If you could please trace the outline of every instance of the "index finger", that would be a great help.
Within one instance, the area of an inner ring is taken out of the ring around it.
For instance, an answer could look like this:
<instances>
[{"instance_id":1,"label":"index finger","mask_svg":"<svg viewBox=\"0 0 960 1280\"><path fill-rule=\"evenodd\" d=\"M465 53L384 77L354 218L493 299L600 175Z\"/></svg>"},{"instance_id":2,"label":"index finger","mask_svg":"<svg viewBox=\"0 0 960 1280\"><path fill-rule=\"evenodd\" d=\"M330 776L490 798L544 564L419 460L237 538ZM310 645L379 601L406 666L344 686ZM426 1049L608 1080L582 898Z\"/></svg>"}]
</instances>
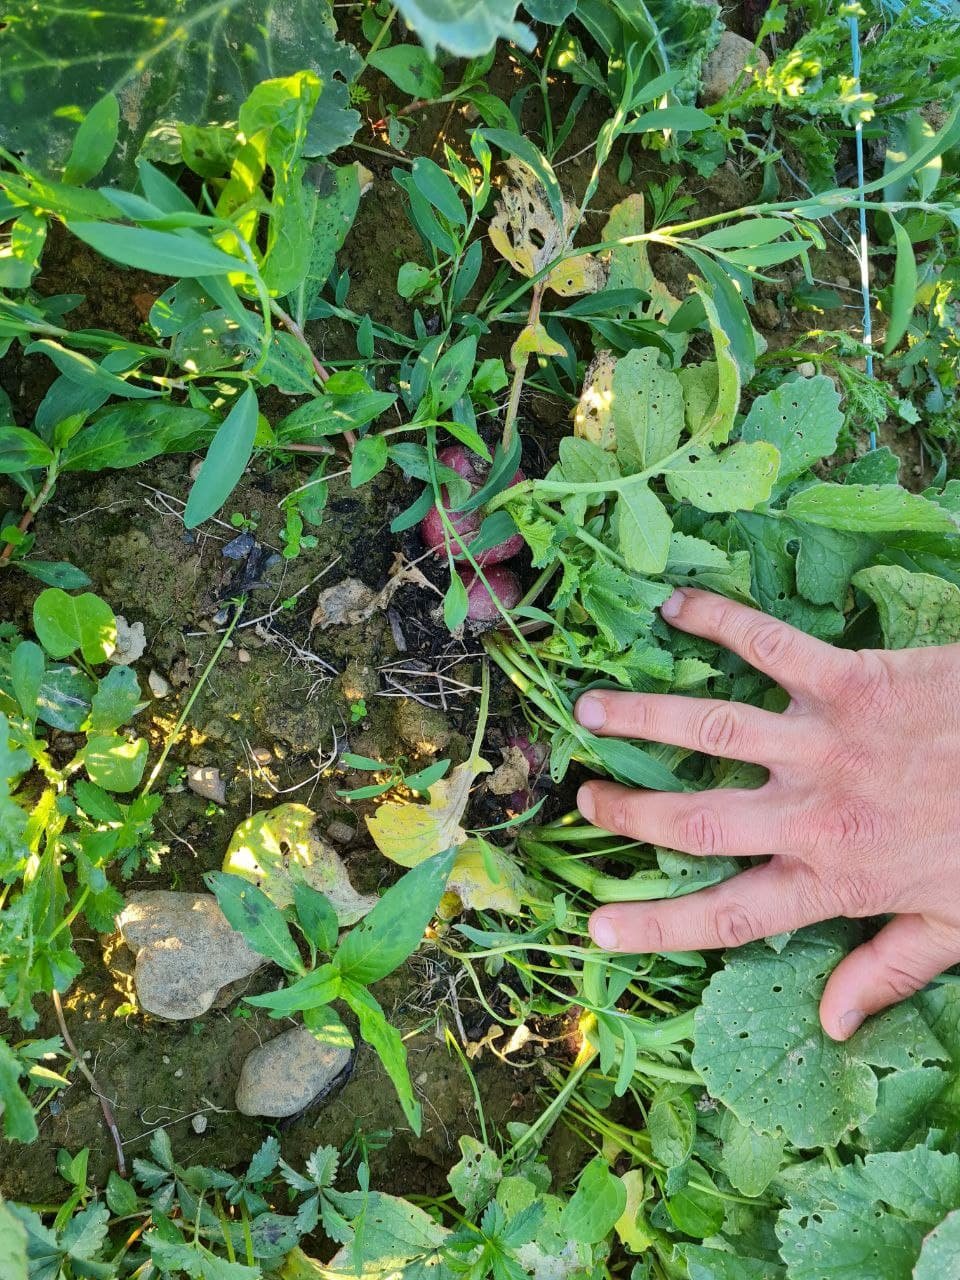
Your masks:
<instances>
[{"instance_id":1,"label":"index finger","mask_svg":"<svg viewBox=\"0 0 960 1280\"><path fill-rule=\"evenodd\" d=\"M790 693L811 695L819 700L841 690L850 677L851 655L755 609L715 594L695 589L679 588L661 607L662 616L674 627L713 641L734 652L759 671L769 676Z\"/></svg>"}]
</instances>

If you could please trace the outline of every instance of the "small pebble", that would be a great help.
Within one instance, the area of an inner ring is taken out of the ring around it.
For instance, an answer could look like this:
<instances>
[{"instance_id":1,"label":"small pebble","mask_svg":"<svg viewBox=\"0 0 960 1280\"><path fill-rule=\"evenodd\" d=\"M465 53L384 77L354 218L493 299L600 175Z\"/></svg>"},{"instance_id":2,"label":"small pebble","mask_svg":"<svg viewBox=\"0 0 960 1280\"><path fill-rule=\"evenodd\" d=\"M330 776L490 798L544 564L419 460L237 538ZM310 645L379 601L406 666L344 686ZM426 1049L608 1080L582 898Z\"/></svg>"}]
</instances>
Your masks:
<instances>
[{"instance_id":1,"label":"small pebble","mask_svg":"<svg viewBox=\"0 0 960 1280\"><path fill-rule=\"evenodd\" d=\"M182 1068L178 1068L174 1074L174 1078L178 1079L182 1077L184 1073Z\"/></svg>"},{"instance_id":2,"label":"small pebble","mask_svg":"<svg viewBox=\"0 0 960 1280\"><path fill-rule=\"evenodd\" d=\"M245 648L240 648L237 652L237 660L242 664L250 663L251 658L250 654Z\"/></svg>"},{"instance_id":3,"label":"small pebble","mask_svg":"<svg viewBox=\"0 0 960 1280\"><path fill-rule=\"evenodd\" d=\"M191 1126L194 1132L198 1135L204 1134L208 1126L208 1121L206 1116L198 1113L192 1117Z\"/></svg>"},{"instance_id":4,"label":"small pebble","mask_svg":"<svg viewBox=\"0 0 960 1280\"><path fill-rule=\"evenodd\" d=\"M163 1055L162 1062L164 1065L168 1065L170 1062L170 1057L167 1055Z\"/></svg>"},{"instance_id":5,"label":"small pebble","mask_svg":"<svg viewBox=\"0 0 960 1280\"><path fill-rule=\"evenodd\" d=\"M797 371L800 376L806 378L813 378L816 374L816 365L811 361L805 361L797 365Z\"/></svg>"},{"instance_id":6,"label":"small pebble","mask_svg":"<svg viewBox=\"0 0 960 1280\"><path fill-rule=\"evenodd\" d=\"M350 824L340 821L335 820L329 824L326 830L327 837L334 843L344 845L349 844L353 839L355 834L355 830Z\"/></svg>"},{"instance_id":7,"label":"small pebble","mask_svg":"<svg viewBox=\"0 0 960 1280\"><path fill-rule=\"evenodd\" d=\"M147 678L147 682L151 692L155 698L161 699L169 695L171 688L170 683L161 675L151 668Z\"/></svg>"}]
</instances>

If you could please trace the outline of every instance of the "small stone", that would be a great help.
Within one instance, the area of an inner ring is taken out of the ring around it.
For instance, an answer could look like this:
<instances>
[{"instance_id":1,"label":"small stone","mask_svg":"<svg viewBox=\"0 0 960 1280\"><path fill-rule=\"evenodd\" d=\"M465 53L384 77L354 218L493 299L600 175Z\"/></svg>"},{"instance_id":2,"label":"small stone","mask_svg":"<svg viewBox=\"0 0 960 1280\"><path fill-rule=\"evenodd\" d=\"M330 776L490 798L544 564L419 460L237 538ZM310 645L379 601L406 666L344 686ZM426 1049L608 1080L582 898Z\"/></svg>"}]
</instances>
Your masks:
<instances>
[{"instance_id":1,"label":"small stone","mask_svg":"<svg viewBox=\"0 0 960 1280\"><path fill-rule=\"evenodd\" d=\"M735 86L744 91L751 84L754 70L762 75L770 68L769 60L763 52L754 48L752 42L731 31L724 31L717 46L704 63L701 90L701 101L708 106L717 103Z\"/></svg>"},{"instance_id":2,"label":"small stone","mask_svg":"<svg viewBox=\"0 0 960 1280\"><path fill-rule=\"evenodd\" d=\"M161 675L151 668L147 678L148 687L155 698L160 699L167 697L171 691L171 684Z\"/></svg>"},{"instance_id":3,"label":"small stone","mask_svg":"<svg viewBox=\"0 0 960 1280\"><path fill-rule=\"evenodd\" d=\"M797 373L804 378L813 378L816 374L816 365L811 361L805 361L797 365Z\"/></svg>"},{"instance_id":4,"label":"small stone","mask_svg":"<svg viewBox=\"0 0 960 1280\"><path fill-rule=\"evenodd\" d=\"M251 753L254 760L261 765L265 765L270 764L273 758L272 754L269 749L259 747L252 749Z\"/></svg>"},{"instance_id":5,"label":"small stone","mask_svg":"<svg viewBox=\"0 0 960 1280\"><path fill-rule=\"evenodd\" d=\"M251 660L251 656L248 650L244 648L237 649L237 660L242 664L248 664Z\"/></svg>"},{"instance_id":6,"label":"small stone","mask_svg":"<svg viewBox=\"0 0 960 1280\"><path fill-rule=\"evenodd\" d=\"M836 285L841 288L851 288L851 282L849 278L845 276L838 276L836 279Z\"/></svg>"},{"instance_id":7,"label":"small stone","mask_svg":"<svg viewBox=\"0 0 960 1280\"><path fill-rule=\"evenodd\" d=\"M221 778L219 770L215 767L187 766L187 784L190 790L202 798L209 800L221 805L226 804L225 784Z\"/></svg>"},{"instance_id":8,"label":"small stone","mask_svg":"<svg viewBox=\"0 0 960 1280\"><path fill-rule=\"evenodd\" d=\"M178 1068L174 1073L174 1078L178 1079L182 1078L184 1073L182 1068Z\"/></svg>"},{"instance_id":9,"label":"small stone","mask_svg":"<svg viewBox=\"0 0 960 1280\"><path fill-rule=\"evenodd\" d=\"M164 1065L168 1065L172 1059L167 1055L162 1055L162 1062Z\"/></svg>"},{"instance_id":10,"label":"small stone","mask_svg":"<svg viewBox=\"0 0 960 1280\"><path fill-rule=\"evenodd\" d=\"M264 958L249 948L242 935L231 928L212 894L154 890L131 893L116 921L123 941L136 955L134 978L138 1001L143 1011L168 1020L185 1020L200 1017L212 1007L223 988L252 974L264 963Z\"/></svg>"},{"instance_id":11,"label":"small stone","mask_svg":"<svg viewBox=\"0 0 960 1280\"><path fill-rule=\"evenodd\" d=\"M332 626L356 624L369 616L377 598L376 594L359 579L348 578L327 588L320 593L311 620L311 626L322 629Z\"/></svg>"},{"instance_id":12,"label":"small stone","mask_svg":"<svg viewBox=\"0 0 960 1280\"><path fill-rule=\"evenodd\" d=\"M395 714L395 726L398 735L405 744L421 755L433 755L444 749L450 741L452 732L444 714L435 708L425 706L411 699L404 698L398 702Z\"/></svg>"},{"instance_id":13,"label":"small stone","mask_svg":"<svg viewBox=\"0 0 960 1280\"><path fill-rule=\"evenodd\" d=\"M242 1115L281 1118L295 1115L327 1091L350 1063L350 1050L322 1043L304 1029L297 1027L284 1032L251 1052L244 1061L236 1094L236 1108Z\"/></svg>"},{"instance_id":14,"label":"small stone","mask_svg":"<svg viewBox=\"0 0 960 1280\"><path fill-rule=\"evenodd\" d=\"M207 1116L198 1113L192 1117L191 1126L195 1134L202 1135L207 1130L208 1124Z\"/></svg>"},{"instance_id":15,"label":"small stone","mask_svg":"<svg viewBox=\"0 0 960 1280\"><path fill-rule=\"evenodd\" d=\"M110 656L109 661L114 664L127 665L139 659L146 649L146 638L143 622L135 622L130 625L122 615L116 615L116 648Z\"/></svg>"},{"instance_id":16,"label":"small stone","mask_svg":"<svg viewBox=\"0 0 960 1280\"><path fill-rule=\"evenodd\" d=\"M335 844L346 845L352 842L355 836L355 829L349 824L345 822L335 820L330 823L326 829L326 835L329 840Z\"/></svg>"}]
</instances>

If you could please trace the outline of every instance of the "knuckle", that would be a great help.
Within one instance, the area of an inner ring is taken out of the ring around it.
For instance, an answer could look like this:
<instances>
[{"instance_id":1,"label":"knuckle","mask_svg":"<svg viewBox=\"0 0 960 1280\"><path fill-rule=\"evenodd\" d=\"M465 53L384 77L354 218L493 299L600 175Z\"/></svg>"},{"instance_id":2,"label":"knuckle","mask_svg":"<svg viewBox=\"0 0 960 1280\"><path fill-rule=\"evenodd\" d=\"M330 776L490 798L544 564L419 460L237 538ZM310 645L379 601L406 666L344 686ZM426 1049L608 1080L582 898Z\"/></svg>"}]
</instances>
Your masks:
<instances>
[{"instance_id":1,"label":"knuckle","mask_svg":"<svg viewBox=\"0 0 960 1280\"><path fill-rule=\"evenodd\" d=\"M927 980L925 976L918 975L903 963L894 965L889 963L882 969L879 979L881 986L886 988L896 1001L903 1000L914 994L925 985Z\"/></svg>"},{"instance_id":2,"label":"knuckle","mask_svg":"<svg viewBox=\"0 0 960 1280\"><path fill-rule=\"evenodd\" d=\"M783 624L771 619L752 624L745 637L744 650L748 661L752 665L758 667L789 662L794 648L794 642L791 633Z\"/></svg>"},{"instance_id":3,"label":"knuckle","mask_svg":"<svg viewBox=\"0 0 960 1280\"><path fill-rule=\"evenodd\" d=\"M677 826L678 846L681 850L707 856L723 852L723 837L721 825L716 814L708 808L696 808L681 816Z\"/></svg>"},{"instance_id":4,"label":"knuckle","mask_svg":"<svg viewBox=\"0 0 960 1280\"><path fill-rule=\"evenodd\" d=\"M635 824L635 814L633 801L629 794L622 794L610 799L607 803L601 815L601 825L607 829L623 834L631 835Z\"/></svg>"},{"instance_id":5,"label":"knuckle","mask_svg":"<svg viewBox=\"0 0 960 1280\"><path fill-rule=\"evenodd\" d=\"M835 877L833 885L833 892L839 907L839 915L856 918L874 914L877 909L878 896L875 887L867 876L856 871L842 873Z\"/></svg>"},{"instance_id":6,"label":"knuckle","mask_svg":"<svg viewBox=\"0 0 960 1280\"><path fill-rule=\"evenodd\" d=\"M734 903L728 903L718 908L715 919L715 925L717 936L724 947L739 947L763 934L757 928L752 914L741 905Z\"/></svg>"},{"instance_id":7,"label":"knuckle","mask_svg":"<svg viewBox=\"0 0 960 1280\"><path fill-rule=\"evenodd\" d=\"M822 770L825 775L832 778L844 777L858 780L870 778L874 774L875 762L872 752L862 743L854 741L835 741L828 746L823 757Z\"/></svg>"},{"instance_id":8,"label":"knuckle","mask_svg":"<svg viewBox=\"0 0 960 1280\"><path fill-rule=\"evenodd\" d=\"M655 914L651 913L645 921L644 928L644 949L649 953L664 951L664 932L660 921Z\"/></svg>"},{"instance_id":9,"label":"knuckle","mask_svg":"<svg viewBox=\"0 0 960 1280\"><path fill-rule=\"evenodd\" d=\"M740 723L735 708L725 705L709 708L701 718L698 731L698 737L704 749L711 754L723 756L727 752L734 750L738 746L742 736Z\"/></svg>"},{"instance_id":10,"label":"knuckle","mask_svg":"<svg viewBox=\"0 0 960 1280\"><path fill-rule=\"evenodd\" d=\"M848 852L872 852L882 842L883 824L880 812L872 802L860 797L852 797L840 800L826 812L819 825L819 844Z\"/></svg>"},{"instance_id":11,"label":"knuckle","mask_svg":"<svg viewBox=\"0 0 960 1280\"><path fill-rule=\"evenodd\" d=\"M892 673L883 655L872 651L861 651L855 655L855 660L844 682L842 693L844 712L858 716L873 719L885 719L893 709L896 698Z\"/></svg>"}]
</instances>

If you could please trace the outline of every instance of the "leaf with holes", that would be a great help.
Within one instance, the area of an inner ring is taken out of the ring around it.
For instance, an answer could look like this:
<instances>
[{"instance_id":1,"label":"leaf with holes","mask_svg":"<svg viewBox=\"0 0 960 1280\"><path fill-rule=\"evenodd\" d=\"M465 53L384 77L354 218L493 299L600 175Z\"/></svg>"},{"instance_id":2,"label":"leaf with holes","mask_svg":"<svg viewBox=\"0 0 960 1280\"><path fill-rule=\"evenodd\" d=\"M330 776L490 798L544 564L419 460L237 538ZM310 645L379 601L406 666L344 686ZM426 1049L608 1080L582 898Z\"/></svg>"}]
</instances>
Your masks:
<instances>
[{"instance_id":1,"label":"leaf with holes","mask_svg":"<svg viewBox=\"0 0 960 1280\"><path fill-rule=\"evenodd\" d=\"M773 391L755 399L740 431L742 441L766 441L776 446L780 454L780 466L777 482L780 487L790 483L817 461L835 451L843 416L839 406L839 395L831 379L824 375L782 384Z\"/></svg>"},{"instance_id":2,"label":"leaf with holes","mask_svg":"<svg viewBox=\"0 0 960 1280\"><path fill-rule=\"evenodd\" d=\"M960 587L945 579L924 573L912 573L897 565L878 565L861 571L854 576L853 584L873 600L879 615L885 646L891 649L947 644L960 641Z\"/></svg>"},{"instance_id":3,"label":"leaf with holes","mask_svg":"<svg viewBox=\"0 0 960 1280\"><path fill-rule=\"evenodd\" d=\"M869 1117L876 1108L878 1078L858 1051L858 1036L843 1044L828 1039L819 1024L818 1005L827 976L855 941L855 927L842 921L799 932L778 955L764 943L755 943L730 954L723 969L716 973L705 991L697 1014L693 1062L711 1095L723 1102L743 1122L768 1135L780 1130L799 1148L832 1144Z\"/></svg>"},{"instance_id":4,"label":"leaf with holes","mask_svg":"<svg viewBox=\"0 0 960 1280\"><path fill-rule=\"evenodd\" d=\"M717 452L707 452L698 448L670 462L669 467L664 473L668 490L678 500L687 500L704 512L748 511L769 499L779 466L779 453L774 446L766 442L737 443Z\"/></svg>"}]
</instances>

